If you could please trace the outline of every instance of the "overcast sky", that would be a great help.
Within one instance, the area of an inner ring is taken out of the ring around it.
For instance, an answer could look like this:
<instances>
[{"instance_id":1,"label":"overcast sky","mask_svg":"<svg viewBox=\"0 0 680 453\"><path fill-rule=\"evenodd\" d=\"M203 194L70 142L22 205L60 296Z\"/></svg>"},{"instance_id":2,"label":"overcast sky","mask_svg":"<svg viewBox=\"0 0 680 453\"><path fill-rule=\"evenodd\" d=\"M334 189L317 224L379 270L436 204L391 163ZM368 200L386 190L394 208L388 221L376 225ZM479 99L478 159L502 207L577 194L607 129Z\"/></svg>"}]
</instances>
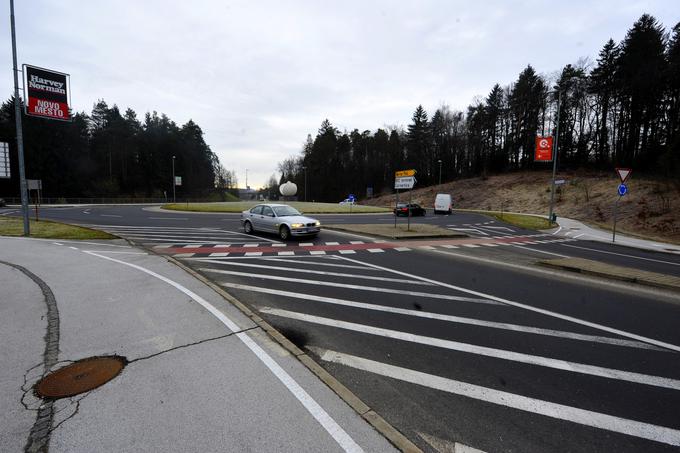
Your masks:
<instances>
[{"instance_id":1,"label":"overcast sky","mask_svg":"<svg viewBox=\"0 0 680 453\"><path fill-rule=\"evenodd\" d=\"M97 99L135 110L141 120L146 111L164 113L181 125L191 118L202 127L206 140L225 167L236 171L240 186L244 186L248 168L248 185L259 188L277 169L277 162L299 153L308 133L314 136L324 117L341 129L375 130L386 125L407 125L416 106L421 103L431 115L443 102L453 109L465 109L476 96L485 96L495 83L510 84L529 62L541 74L551 74L584 56L594 60L608 38L620 41L636 19L645 12L652 14L669 30L680 20L679 0L655 1L540 1L484 0L423 2L367 1L187 1L157 0L75 1L15 1L19 65L27 63L71 74L73 109L89 113ZM9 2L4 2L6 27L2 26L1 53L4 69L0 75L5 100L12 95L11 52L9 25Z\"/></svg>"}]
</instances>

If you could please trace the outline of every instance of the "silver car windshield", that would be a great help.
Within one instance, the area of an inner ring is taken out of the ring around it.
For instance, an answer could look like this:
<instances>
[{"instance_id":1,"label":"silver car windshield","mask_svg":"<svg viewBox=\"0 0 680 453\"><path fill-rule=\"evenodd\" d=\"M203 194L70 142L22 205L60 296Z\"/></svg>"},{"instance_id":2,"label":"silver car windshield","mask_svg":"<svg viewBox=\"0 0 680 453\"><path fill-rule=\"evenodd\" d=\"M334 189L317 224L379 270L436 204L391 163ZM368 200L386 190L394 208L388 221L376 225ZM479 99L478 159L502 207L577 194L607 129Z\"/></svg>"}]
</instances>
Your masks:
<instances>
[{"instance_id":1,"label":"silver car windshield","mask_svg":"<svg viewBox=\"0 0 680 453\"><path fill-rule=\"evenodd\" d=\"M275 206L277 207L273 207L273 208L275 212L278 217L291 216L296 216L301 215L301 213L295 209L289 206Z\"/></svg>"}]
</instances>

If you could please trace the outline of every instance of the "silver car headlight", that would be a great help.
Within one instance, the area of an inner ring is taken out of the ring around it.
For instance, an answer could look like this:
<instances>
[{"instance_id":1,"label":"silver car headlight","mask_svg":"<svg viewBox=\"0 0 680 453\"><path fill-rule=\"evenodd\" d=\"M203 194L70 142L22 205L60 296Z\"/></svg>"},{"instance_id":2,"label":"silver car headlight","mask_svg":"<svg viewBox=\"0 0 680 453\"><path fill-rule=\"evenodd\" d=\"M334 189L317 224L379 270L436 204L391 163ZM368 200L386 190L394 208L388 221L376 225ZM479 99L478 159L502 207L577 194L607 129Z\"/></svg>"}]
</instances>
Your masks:
<instances>
[{"instance_id":1,"label":"silver car headlight","mask_svg":"<svg viewBox=\"0 0 680 453\"><path fill-rule=\"evenodd\" d=\"M321 225L320 221L316 221L315 224L315 226L321 226Z\"/></svg>"},{"instance_id":2,"label":"silver car headlight","mask_svg":"<svg viewBox=\"0 0 680 453\"><path fill-rule=\"evenodd\" d=\"M304 227L304 224L302 223L295 223L291 224L291 227L294 228L300 228Z\"/></svg>"}]
</instances>

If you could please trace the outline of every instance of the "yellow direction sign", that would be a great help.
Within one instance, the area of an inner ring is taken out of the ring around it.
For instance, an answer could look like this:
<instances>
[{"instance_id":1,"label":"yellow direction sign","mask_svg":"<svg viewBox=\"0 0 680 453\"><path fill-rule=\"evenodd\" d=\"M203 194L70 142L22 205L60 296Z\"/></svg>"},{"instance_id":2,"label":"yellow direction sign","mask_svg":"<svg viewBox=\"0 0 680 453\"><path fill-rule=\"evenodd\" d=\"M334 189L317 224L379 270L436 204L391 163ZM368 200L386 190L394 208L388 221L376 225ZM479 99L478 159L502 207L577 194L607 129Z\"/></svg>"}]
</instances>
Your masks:
<instances>
[{"instance_id":1,"label":"yellow direction sign","mask_svg":"<svg viewBox=\"0 0 680 453\"><path fill-rule=\"evenodd\" d=\"M397 171L395 173L395 178L404 177L414 176L416 172L415 169L411 169L407 170Z\"/></svg>"}]
</instances>

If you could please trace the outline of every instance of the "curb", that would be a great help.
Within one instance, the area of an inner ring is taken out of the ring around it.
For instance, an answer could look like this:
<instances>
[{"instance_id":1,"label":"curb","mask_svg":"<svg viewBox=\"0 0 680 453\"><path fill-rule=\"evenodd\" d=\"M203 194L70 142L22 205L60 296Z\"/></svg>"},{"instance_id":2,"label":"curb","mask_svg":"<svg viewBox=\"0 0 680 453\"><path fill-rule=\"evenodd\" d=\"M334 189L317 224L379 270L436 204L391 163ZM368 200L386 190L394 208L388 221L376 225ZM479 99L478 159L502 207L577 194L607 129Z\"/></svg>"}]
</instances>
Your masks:
<instances>
[{"instance_id":1,"label":"curb","mask_svg":"<svg viewBox=\"0 0 680 453\"><path fill-rule=\"evenodd\" d=\"M323 224L323 228L330 231L335 231L370 236L381 239L402 240L436 239L457 239L469 237L467 234L458 232L452 232L453 234L442 236L444 235L433 235L429 234L405 236L398 237L367 232L358 231L346 228L339 228L335 225L329 226Z\"/></svg>"},{"instance_id":2,"label":"curb","mask_svg":"<svg viewBox=\"0 0 680 453\"><path fill-rule=\"evenodd\" d=\"M403 452L414 453L423 453L421 449L414 444L400 432L381 417L352 392L329 373L308 355L289 340L276 329L265 321L245 304L202 275L170 256L162 255L152 252L174 264L208 286L238 309L297 359L323 382L360 416L397 448Z\"/></svg>"},{"instance_id":3,"label":"curb","mask_svg":"<svg viewBox=\"0 0 680 453\"><path fill-rule=\"evenodd\" d=\"M674 291L680 291L680 277L628 268L619 266L610 265L595 261L578 258L562 258L558 259L537 261L537 264L546 267L550 267L578 273L611 279Z\"/></svg>"}]
</instances>

